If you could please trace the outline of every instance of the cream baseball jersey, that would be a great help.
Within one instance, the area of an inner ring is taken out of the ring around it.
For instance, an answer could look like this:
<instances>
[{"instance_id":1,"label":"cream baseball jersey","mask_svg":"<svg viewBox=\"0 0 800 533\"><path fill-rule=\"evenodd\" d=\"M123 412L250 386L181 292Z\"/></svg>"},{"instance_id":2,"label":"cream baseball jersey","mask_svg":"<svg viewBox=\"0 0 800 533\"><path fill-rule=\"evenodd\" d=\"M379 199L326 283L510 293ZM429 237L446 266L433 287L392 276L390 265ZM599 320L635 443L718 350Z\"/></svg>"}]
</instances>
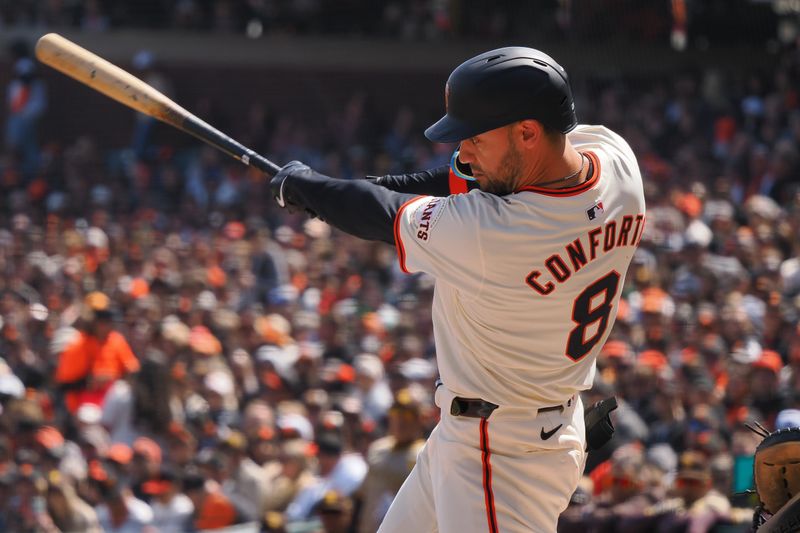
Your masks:
<instances>
[{"instance_id":1,"label":"cream baseball jersey","mask_svg":"<svg viewBox=\"0 0 800 533\"><path fill-rule=\"evenodd\" d=\"M443 197L421 196L404 204L395 219L395 239L401 268L407 272L426 272L436 279L433 307L433 322L439 374L448 388L460 396L480 398L500 405L538 406L562 403L578 391L590 388L594 377L596 357L614 324L626 272L644 230L645 206L641 176L633 151L621 137L603 126L580 125L567 135L574 147L592 162L592 174L580 185L565 189L527 188L503 197L477 191Z\"/></svg>"}]
</instances>

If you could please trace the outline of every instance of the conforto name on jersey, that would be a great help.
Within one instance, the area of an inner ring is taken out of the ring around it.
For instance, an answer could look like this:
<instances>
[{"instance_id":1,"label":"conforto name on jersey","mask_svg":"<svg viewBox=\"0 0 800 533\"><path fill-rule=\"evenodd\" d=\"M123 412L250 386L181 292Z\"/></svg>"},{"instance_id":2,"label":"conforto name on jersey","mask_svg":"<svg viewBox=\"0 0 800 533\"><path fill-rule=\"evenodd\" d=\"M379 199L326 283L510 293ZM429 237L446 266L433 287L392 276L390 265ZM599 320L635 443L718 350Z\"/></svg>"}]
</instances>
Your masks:
<instances>
[{"instance_id":1,"label":"conforto name on jersey","mask_svg":"<svg viewBox=\"0 0 800 533\"><path fill-rule=\"evenodd\" d=\"M566 282L573 274L586 266L597 258L599 253L607 253L618 247L627 246L636 247L639 243L644 229L645 215L640 213L636 215L625 215L620 222L613 220L589 230L584 237L579 238L564 246L564 252L556 252L543 261L544 266L540 269L532 270L527 276L525 281L533 290L542 295L549 295L555 290L557 285Z\"/></svg>"}]
</instances>

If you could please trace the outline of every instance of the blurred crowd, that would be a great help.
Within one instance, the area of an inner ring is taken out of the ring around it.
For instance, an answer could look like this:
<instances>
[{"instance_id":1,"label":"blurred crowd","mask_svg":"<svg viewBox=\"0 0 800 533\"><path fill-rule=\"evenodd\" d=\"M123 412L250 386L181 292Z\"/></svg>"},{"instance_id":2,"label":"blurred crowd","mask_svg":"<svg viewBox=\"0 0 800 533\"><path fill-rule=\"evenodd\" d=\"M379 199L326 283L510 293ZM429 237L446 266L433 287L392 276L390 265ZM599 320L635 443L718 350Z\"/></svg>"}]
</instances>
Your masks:
<instances>
[{"instance_id":1,"label":"blurred crowd","mask_svg":"<svg viewBox=\"0 0 800 533\"><path fill-rule=\"evenodd\" d=\"M754 2L750 0L707 0L703 2L672 1L644 2L633 0L541 0L534 2L523 0L392 0L380 2L353 0L330 2L319 0L143 0L129 1L107 0L17 0L0 3L0 30L31 27L76 28L89 32L102 32L120 28L151 28L247 35L254 38L269 34L335 35L413 40L488 39L546 39L555 37L583 42L624 38L644 42L667 42L674 25L688 25L688 29L697 39L715 42L738 42L775 37L777 16L768 2Z\"/></svg>"},{"instance_id":2,"label":"blurred crowd","mask_svg":"<svg viewBox=\"0 0 800 533\"><path fill-rule=\"evenodd\" d=\"M388 2L372 2L367 0L324 2L319 0L138 0L134 2L114 2L108 0L73 0L63 2L24 1L5 3L0 7L0 28L3 24L9 27L45 25L50 27L78 27L87 31L105 31L118 27L169 28L257 36L262 33L340 34L408 39L446 39L451 37L510 37L532 31L553 33L569 23L573 0L554 0L545 2L527 2L523 0L481 1L463 1L463 0L393 0ZM666 3L660 9L641 8L635 1L623 7L636 12L670 13ZM253 35L254 28L258 28L258 35ZM649 17L657 23L657 17Z\"/></svg>"},{"instance_id":3,"label":"blurred crowd","mask_svg":"<svg viewBox=\"0 0 800 533\"><path fill-rule=\"evenodd\" d=\"M304 214L278 211L261 175L205 146L183 151L155 142L148 127L138 123L125 150L101 150L91 137L38 143L37 126L47 111L46 91L21 53L5 93L8 116L0 168L0 525L0 531L197 531L239 526L241 531L374 532L438 416L431 399L436 370L430 311L433 286L430 277L402 275L392 247L351 238ZM647 227L627 277L616 325L598 360L597 379L584 404L614 394L619 400L614 441L589 457L585 476L561 522L560 531L748 531L753 514L752 457L760 438L744 425L755 420L770 429L800 425L800 53L794 45L782 51L779 69L740 76L716 71L680 73L669 79L596 81L573 74L581 122L606 124L630 141L644 175L648 206ZM430 145L419 135L427 120L404 106L379 122L363 97L354 96L347 105L312 125L285 111L272 121L255 112L230 133L277 162L299 159L330 175L353 178L447 164L452 147Z\"/></svg>"}]
</instances>

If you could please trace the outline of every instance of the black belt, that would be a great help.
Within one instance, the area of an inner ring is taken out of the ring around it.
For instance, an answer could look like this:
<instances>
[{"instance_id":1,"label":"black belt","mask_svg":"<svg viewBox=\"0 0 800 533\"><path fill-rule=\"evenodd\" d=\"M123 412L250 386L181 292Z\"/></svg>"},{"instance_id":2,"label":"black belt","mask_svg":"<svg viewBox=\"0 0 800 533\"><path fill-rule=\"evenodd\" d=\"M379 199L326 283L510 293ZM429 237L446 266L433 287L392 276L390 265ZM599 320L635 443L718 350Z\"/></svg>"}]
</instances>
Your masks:
<instances>
[{"instance_id":1,"label":"black belt","mask_svg":"<svg viewBox=\"0 0 800 533\"><path fill-rule=\"evenodd\" d=\"M481 399L472 399L456 397L451 401L450 414L454 416L460 416L474 418L488 418L498 405L492 403Z\"/></svg>"},{"instance_id":2,"label":"black belt","mask_svg":"<svg viewBox=\"0 0 800 533\"><path fill-rule=\"evenodd\" d=\"M454 397L451 403L450 414L454 416L458 416L474 418L488 418L495 409L500 406L482 399ZM562 412L565 410L565 404L550 406L538 409L537 413L542 413L555 411ZM574 398L570 398L566 403L566 407L570 407Z\"/></svg>"}]
</instances>

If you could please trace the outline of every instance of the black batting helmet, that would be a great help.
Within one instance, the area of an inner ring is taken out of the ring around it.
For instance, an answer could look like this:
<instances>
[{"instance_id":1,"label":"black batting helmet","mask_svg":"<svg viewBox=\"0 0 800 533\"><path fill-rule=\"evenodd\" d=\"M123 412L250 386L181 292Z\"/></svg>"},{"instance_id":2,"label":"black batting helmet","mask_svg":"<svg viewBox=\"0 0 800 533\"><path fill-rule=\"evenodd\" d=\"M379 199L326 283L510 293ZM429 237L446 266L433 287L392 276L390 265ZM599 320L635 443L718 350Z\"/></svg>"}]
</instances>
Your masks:
<instances>
[{"instance_id":1,"label":"black batting helmet","mask_svg":"<svg viewBox=\"0 0 800 533\"><path fill-rule=\"evenodd\" d=\"M577 121L573 98L566 71L549 56L540 51L525 47L505 47L483 53L459 65L450 75L445 90L446 115L425 131L426 138L436 142L456 142L493 129L524 119L536 119L546 126L565 133L575 128Z\"/></svg>"}]
</instances>

